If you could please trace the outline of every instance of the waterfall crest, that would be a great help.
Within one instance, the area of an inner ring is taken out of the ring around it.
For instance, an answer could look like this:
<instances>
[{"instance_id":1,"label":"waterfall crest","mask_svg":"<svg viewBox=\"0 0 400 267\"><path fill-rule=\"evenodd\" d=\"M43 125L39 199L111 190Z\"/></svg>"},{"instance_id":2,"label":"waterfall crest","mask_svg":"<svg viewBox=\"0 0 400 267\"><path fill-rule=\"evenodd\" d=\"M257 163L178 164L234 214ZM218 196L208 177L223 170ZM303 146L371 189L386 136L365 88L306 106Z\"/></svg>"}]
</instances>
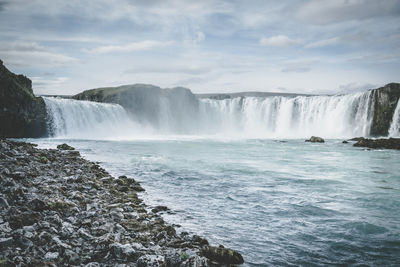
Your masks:
<instances>
[{"instance_id":1,"label":"waterfall crest","mask_svg":"<svg viewBox=\"0 0 400 267\"><path fill-rule=\"evenodd\" d=\"M345 95L325 96L300 96L294 97L282 96L260 97L239 97L221 100L205 99L195 99L196 103L180 103L184 102L181 98L179 103L181 109L173 112L169 110L171 105L166 105L156 113L157 119L143 115L144 111L129 113L120 105L77 100L44 97L49 118L48 123L49 131L53 137L92 139L117 138L121 137L125 139L134 138L138 136L171 134L176 135L206 135L226 137L257 138L305 138L315 134L327 138L344 138L358 136L368 136L373 118L373 94L369 92ZM145 110L153 110L153 107L147 105ZM393 126L397 129L399 123ZM188 107L188 111L183 110Z\"/></svg>"}]
</instances>

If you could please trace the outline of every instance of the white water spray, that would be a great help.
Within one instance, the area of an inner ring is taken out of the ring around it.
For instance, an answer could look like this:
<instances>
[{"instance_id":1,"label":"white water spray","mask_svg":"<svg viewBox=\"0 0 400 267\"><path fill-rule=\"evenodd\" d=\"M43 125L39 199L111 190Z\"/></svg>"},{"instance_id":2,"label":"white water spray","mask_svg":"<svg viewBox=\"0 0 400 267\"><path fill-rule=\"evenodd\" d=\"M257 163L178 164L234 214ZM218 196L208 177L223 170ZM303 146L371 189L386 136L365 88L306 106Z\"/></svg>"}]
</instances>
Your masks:
<instances>
[{"instance_id":1,"label":"white water spray","mask_svg":"<svg viewBox=\"0 0 400 267\"><path fill-rule=\"evenodd\" d=\"M391 124L389 130L389 137L400 137L400 99L399 99L395 110Z\"/></svg>"},{"instance_id":2,"label":"white water spray","mask_svg":"<svg viewBox=\"0 0 400 267\"><path fill-rule=\"evenodd\" d=\"M254 97L238 98L222 100L202 100L203 107L203 111L208 114L206 117L213 122L215 133L222 132L226 134L233 134L235 133L249 137L280 138L304 138L313 135L322 136L328 138L337 138L359 136L368 136L373 116L371 92L347 95L329 96L309 96L311 97L300 96L291 98L278 96L276 97L258 98Z\"/></svg>"},{"instance_id":3,"label":"white water spray","mask_svg":"<svg viewBox=\"0 0 400 267\"><path fill-rule=\"evenodd\" d=\"M373 98L371 92L346 95L328 96L311 96L285 97L281 96L260 98L256 97L240 97L222 100L201 99L194 103L178 103L182 107L186 107L190 112L184 110L169 112L170 105L164 105L157 114L157 119L147 120L146 111L153 107L145 106L141 113L129 115L120 105L56 98L45 98L49 118L49 128L53 136L65 138L100 139L133 139L139 136L164 135L181 135L210 136L230 138L304 138L316 135L326 138L342 138L358 136L368 136L373 116L372 104Z\"/></svg>"},{"instance_id":4,"label":"white water spray","mask_svg":"<svg viewBox=\"0 0 400 267\"><path fill-rule=\"evenodd\" d=\"M53 137L62 138L85 139L105 139L126 136L132 134L138 127L131 121L126 112L120 105L114 104L109 104L60 98L44 97L45 102L48 115L48 127L49 131Z\"/></svg>"}]
</instances>

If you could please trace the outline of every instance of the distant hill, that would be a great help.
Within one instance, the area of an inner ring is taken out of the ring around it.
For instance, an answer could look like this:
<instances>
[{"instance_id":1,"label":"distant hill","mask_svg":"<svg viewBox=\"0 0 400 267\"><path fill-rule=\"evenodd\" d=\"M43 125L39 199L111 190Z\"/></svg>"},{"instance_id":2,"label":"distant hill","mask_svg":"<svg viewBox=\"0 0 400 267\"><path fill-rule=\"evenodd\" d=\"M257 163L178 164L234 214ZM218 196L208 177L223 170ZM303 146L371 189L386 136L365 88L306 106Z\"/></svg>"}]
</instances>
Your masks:
<instances>
[{"instance_id":1,"label":"distant hill","mask_svg":"<svg viewBox=\"0 0 400 267\"><path fill-rule=\"evenodd\" d=\"M248 92L227 93L218 93L198 94L194 94L199 98L208 98L213 99L220 100L238 97L261 97L282 96L292 97L301 96L312 96L308 94L284 93L272 92L264 92L250 91Z\"/></svg>"}]
</instances>

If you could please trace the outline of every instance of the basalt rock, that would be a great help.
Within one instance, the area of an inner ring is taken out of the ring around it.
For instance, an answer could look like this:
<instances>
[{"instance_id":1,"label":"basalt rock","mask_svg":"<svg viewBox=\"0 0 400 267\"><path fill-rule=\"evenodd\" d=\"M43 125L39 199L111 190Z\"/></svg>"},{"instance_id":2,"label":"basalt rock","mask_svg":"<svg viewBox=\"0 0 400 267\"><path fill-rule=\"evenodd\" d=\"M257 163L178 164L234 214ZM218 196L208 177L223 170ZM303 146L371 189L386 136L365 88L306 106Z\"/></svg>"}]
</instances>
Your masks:
<instances>
[{"instance_id":1,"label":"basalt rock","mask_svg":"<svg viewBox=\"0 0 400 267\"><path fill-rule=\"evenodd\" d=\"M222 247L204 246L201 251L201 254L212 261L216 262L220 264L240 264L244 263L243 257L237 252L233 250L226 248Z\"/></svg>"},{"instance_id":2,"label":"basalt rock","mask_svg":"<svg viewBox=\"0 0 400 267\"><path fill-rule=\"evenodd\" d=\"M71 146L67 145L69 144L63 143L65 144L57 145L57 147L58 149L63 150L75 150L75 148Z\"/></svg>"},{"instance_id":3,"label":"basalt rock","mask_svg":"<svg viewBox=\"0 0 400 267\"><path fill-rule=\"evenodd\" d=\"M0 137L12 137L16 138L25 137L41 137L46 135L46 110L44 100L40 97L35 97L32 90L32 81L23 75L17 75L11 72L4 66L2 61L0 59Z\"/></svg>"},{"instance_id":4,"label":"basalt rock","mask_svg":"<svg viewBox=\"0 0 400 267\"><path fill-rule=\"evenodd\" d=\"M372 92L374 101L373 105L374 113L370 133L371 136L387 136L393 117L394 112L398 102L400 98L400 83L390 83L382 87L377 89L373 89Z\"/></svg>"},{"instance_id":5,"label":"basalt rock","mask_svg":"<svg viewBox=\"0 0 400 267\"><path fill-rule=\"evenodd\" d=\"M352 146L359 147L364 147L376 149L396 149L400 150L400 138L390 138L386 139L362 139L357 142Z\"/></svg>"},{"instance_id":6,"label":"basalt rock","mask_svg":"<svg viewBox=\"0 0 400 267\"><path fill-rule=\"evenodd\" d=\"M323 138L314 136L311 136L311 138L307 140L304 141L307 142L316 142L323 143L325 142Z\"/></svg>"}]
</instances>

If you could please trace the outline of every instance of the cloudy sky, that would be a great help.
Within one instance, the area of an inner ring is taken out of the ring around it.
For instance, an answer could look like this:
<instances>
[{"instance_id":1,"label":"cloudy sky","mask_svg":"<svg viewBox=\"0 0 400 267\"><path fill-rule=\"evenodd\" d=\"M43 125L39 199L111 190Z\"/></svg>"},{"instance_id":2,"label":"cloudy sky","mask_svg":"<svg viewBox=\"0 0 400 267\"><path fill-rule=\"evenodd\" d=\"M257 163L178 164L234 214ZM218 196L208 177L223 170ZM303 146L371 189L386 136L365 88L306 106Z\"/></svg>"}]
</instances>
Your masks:
<instances>
[{"instance_id":1,"label":"cloudy sky","mask_svg":"<svg viewBox=\"0 0 400 267\"><path fill-rule=\"evenodd\" d=\"M99 0L93 1L65 0L0 0L0 57L8 68L14 72L25 74L32 79L35 93L40 94L72 94L91 88L139 83L147 83L164 87L185 86L197 93L218 92L261 91L312 93L338 93L359 91L383 85L390 82L400 82L400 0L308 0L269 1L175 0Z\"/></svg>"}]
</instances>

